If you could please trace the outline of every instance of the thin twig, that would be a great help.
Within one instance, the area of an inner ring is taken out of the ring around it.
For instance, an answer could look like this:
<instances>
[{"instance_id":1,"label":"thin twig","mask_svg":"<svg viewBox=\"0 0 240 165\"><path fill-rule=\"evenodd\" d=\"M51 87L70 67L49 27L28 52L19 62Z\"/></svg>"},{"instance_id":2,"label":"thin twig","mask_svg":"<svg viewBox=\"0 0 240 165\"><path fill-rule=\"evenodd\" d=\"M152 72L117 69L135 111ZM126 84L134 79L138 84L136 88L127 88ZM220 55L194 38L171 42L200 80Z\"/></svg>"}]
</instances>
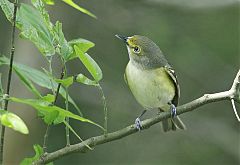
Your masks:
<instances>
[{"instance_id":1,"label":"thin twig","mask_svg":"<svg viewBox=\"0 0 240 165\"><path fill-rule=\"evenodd\" d=\"M104 112L104 134L105 136L108 132L108 113L106 99L102 88L100 84L97 85L97 86L101 94L103 106Z\"/></svg>"},{"instance_id":2,"label":"thin twig","mask_svg":"<svg viewBox=\"0 0 240 165\"><path fill-rule=\"evenodd\" d=\"M55 105L60 91L61 83L58 83L58 87L57 88L55 97L54 104ZM60 79L63 79L64 75L64 67L63 65L60 77Z\"/></svg>"},{"instance_id":3,"label":"thin twig","mask_svg":"<svg viewBox=\"0 0 240 165\"><path fill-rule=\"evenodd\" d=\"M70 139L69 128L66 124L65 128L66 132L66 146L70 146ZM68 91L68 87L65 87L66 94L65 103L66 111L69 111L69 102L68 98L69 96ZM64 71L63 69L64 73L63 77L65 77L66 79L67 75L67 71L66 62L64 61L65 66L64 64ZM67 118L65 120L68 125L69 125L69 117L65 117Z\"/></svg>"},{"instance_id":4,"label":"thin twig","mask_svg":"<svg viewBox=\"0 0 240 165\"><path fill-rule=\"evenodd\" d=\"M9 96L10 92L11 82L12 74L13 64L15 49L15 36L16 26L16 22L17 8L18 0L15 0L14 4L13 19L12 33L11 42L11 46L10 61L10 65L8 75L7 86L6 95ZM4 163L3 162L3 154L4 144L5 128L2 124L1 126L1 132L0 149L0 164ZM5 99L4 102L4 110L6 110L7 112L8 106L8 99Z\"/></svg>"},{"instance_id":5,"label":"thin twig","mask_svg":"<svg viewBox=\"0 0 240 165\"><path fill-rule=\"evenodd\" d=\"M239 122L240 122L240 118L237 112L235 105L234 99L231 99L232 107L234 111L234 113L238 121Z\"/></svg>"},{"instance_id":6,"label":"thin twig","mask_svg":"<svg viewBox=\"0 0 240 165\"><path fill-rule=\"evenodd\" d=\"M43 146L43 151L46 152L47 148L47 142L49 135L51 126L50 128L50 125L47 125L46 131L44 135ZM55 93L55 98L53 104L54 106L56 104L58 96L60 91L61 83L58 83L57 89ZM64 75L64 67L63 65L60 77L60 79L63 79Z\"/></svg>"},{"instance_id":7,"label":"thin twig","mask_svg":"<svg viewBox=\"0 0 240 165\"><path fill-rule=\"evenodd\" d=\"M66 130L66 146L70 146L70 139L69 128L66 124L65 128ZM70 110L69 109L68 102L68 88L67 87L65 88L66 92L66 97L65 101L66 111ZM65 118L67 124L69 125L69 119L67 116L66 119Z\"/></svg>"},{"instance_id":8,"label":"thin twig","mask_svg":"<svg viewBox=\"0 0 240 165\"><path fill-rule=\"evenodd\" d=\"M93 147L102 144L117 140L130 135L138 132L137 127L136 129L135 125L131 125L127 127L114 132L99 136L91 137L88 139L84 141L77 144L71 145L67 147L58 150L51 153L47 153L44 157L34 162L33 164L45 164L53 161L69 154L77 152L85 152L89 150L86 145L86 144L92 148ZM177 115L179 115L193 110L206 104L223 100L230 100L234 98L237 100L239 99L237 93L239 89L240 71L240 69L234 81L231 89L227 91L211 94L206 94L203 96L190 102L185 104L178 107L177 108ZM142 125L143 129L147 129L151 127L153 125L163 120L163 119L170 118L171 116L171 112L163 112L158 115L152 118L142 121Z\"/></svg>"}]
</instances>

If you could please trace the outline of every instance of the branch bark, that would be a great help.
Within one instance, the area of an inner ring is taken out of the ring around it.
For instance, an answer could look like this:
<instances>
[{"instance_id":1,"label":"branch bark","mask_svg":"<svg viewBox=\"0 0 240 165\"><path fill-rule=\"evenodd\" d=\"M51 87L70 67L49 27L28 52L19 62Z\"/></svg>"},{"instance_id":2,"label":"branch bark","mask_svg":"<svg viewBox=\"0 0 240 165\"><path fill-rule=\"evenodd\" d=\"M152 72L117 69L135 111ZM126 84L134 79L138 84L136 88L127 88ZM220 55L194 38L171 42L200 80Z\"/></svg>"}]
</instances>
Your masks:
<instances>
[{"instance_id":1,"label":"branch bark","mask_svg":"<svg viewBox=\"0 0 240 165\"><path fill-rule=\"evenodd\" d=\"M39 164L45 164L53 161L69 154L77 152L85 152L89 150L88 146L92 147L109 142L117 140L130 135L134 133L139 132L138 131L135 126L136 125L131 125L127 127L114 132L103 135L92 137L80 143L72 145L66 147L50 153L46 153L38 160L33 163L34 164L38 165ZM184 113L189 112L199 107L209 103L225 100L234 100L238 102L239 102L240 78L240 70L239 70L235 78L231 88L227 91L211 94L206 94L201 97L183 105L177 107L177 115L183 114ZM172 117L170 112L163 112L158 115L152 118L142 121L142 123L143 129L147 129L151 127L153 125L157 123L158 123L164 119Z\"/></svg>"}]
</instances>

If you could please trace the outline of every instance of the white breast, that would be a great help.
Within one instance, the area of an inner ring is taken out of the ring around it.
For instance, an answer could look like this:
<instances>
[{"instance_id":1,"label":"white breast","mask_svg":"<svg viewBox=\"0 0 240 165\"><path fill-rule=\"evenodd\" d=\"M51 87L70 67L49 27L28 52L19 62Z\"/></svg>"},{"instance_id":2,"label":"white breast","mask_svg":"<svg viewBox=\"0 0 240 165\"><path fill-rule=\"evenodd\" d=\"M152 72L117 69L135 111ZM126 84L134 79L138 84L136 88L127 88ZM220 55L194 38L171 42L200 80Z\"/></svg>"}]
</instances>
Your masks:
<instances>
[{"instance_id":1,"label":"white breast","mask_svg":"<svg viewBox=\"0 0 240 165\"><path fill-rule=\"evenodd\" d=\"M147 109L152 108L162 107L172 100L175 94L175 88L173 82L167 74L164 69L165 68L152 69L148 69L148 70L138 67L130 61L127 66L126 71L126 76L128 84L132 92L136 99L143 107Z\"/></svg>"}]
</instances>

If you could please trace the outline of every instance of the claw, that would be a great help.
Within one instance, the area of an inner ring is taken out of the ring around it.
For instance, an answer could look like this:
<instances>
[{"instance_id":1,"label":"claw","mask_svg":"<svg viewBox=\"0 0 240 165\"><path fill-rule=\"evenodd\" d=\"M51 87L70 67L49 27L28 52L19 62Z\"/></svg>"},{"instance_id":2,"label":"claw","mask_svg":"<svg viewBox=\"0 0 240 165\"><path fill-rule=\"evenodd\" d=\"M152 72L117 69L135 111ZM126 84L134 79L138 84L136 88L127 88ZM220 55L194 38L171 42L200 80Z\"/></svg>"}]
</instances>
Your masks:
<instances>
[{"instance_id":1,"label":"claw","mask_svg":"<svg viewBox=\"0 0 240 165\"><path fill-rule=\"evenodd\" d=\"M141 121L139 117L137 118L136 118L135 122L136 128L139 130L137 131L141 131L142 127Z\"/></svg>"},{"instance_id":2,"label":"claw","mask_svg":"<svg viewBox=\"0 0 240 165\"><path fill-rule=\"evenodd\" d=\"M175 105L173 104L171 104L170 107L171 111L171 115L172 117L176 117L177 115L177 110Z\"/></svg>"}]
</instances>

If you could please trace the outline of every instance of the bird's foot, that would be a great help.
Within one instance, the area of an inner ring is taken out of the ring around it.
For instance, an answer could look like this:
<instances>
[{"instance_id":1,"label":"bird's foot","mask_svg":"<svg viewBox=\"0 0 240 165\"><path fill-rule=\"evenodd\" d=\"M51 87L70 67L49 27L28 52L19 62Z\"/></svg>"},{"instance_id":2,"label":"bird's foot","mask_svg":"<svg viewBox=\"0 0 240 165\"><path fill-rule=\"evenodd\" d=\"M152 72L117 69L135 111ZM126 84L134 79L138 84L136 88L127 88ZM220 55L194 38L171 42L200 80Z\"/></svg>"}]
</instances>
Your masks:
<instances>
[{"instance_id":1,"label":"bird's foot","mask_svg":"<svg viewBox=\"0 0 240 165\"><path fill-rule=\"evenodd\" d=\"M173 104L170 105L171 115L172 119L173 118L177 116L177 110L175 105Z\"/></svg>"},{"instance_id":2,"label":"bird's foot","mask_svg":"<svg viewBox=\"0 0 240 165\"><path fill-rule=\"evenodd\" d=\"M135 124L138 131L141 131L142 127L141 121L139 117L137 119L136 117Z\"/></svg>"}]
</instances>

